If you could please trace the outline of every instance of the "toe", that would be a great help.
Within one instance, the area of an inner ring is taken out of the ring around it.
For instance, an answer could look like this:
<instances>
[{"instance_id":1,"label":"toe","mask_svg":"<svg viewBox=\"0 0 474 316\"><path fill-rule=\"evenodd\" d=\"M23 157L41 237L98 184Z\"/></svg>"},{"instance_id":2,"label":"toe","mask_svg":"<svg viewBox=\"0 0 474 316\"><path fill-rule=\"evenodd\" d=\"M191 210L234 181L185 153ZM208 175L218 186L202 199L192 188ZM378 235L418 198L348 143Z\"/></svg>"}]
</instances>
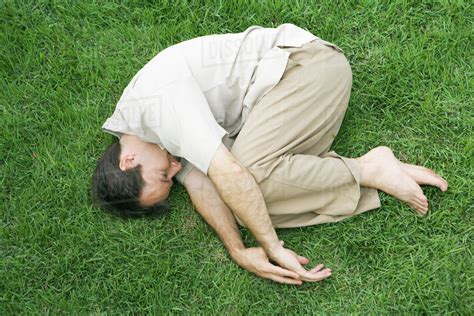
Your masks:
<instances>
[{"instance_id":1,"label":"toe","mask_svg":"<svg viewBox=\"0 0 474 316\"><path fill-rule=\"evenodd\" d=\"M422 206L418 206L418 212L424 215L426 214L426 207Z\"/></svg>"},{"instance_id":2,"label":"toe","mask_svg":"<svg viewBox=\"0 0 474 316\"><path fill-rule=\"evenodd\" d=\"M428 206L428 201L426 197L424 195L423 198L416 198L415 200L416 204L423 208L427 208Z\"/></svg>"},{"instance_id":3,"label":"toe","mask_svg":"<svg viewBox=\"0 0 474 316\"><path fill-rule=\"evenodd\" d=\"M428 209L428 201L424 202L420 205L421 212L422 211L425 215L427 213Z\"/></svg>"},{"instance_id":4,"label":"toe","mask_svg":"<svg viewBox=\"0 0 474 316\"><path fill-rule=\"evenodd\" d=\"M425 215L425 211L424 213L422 209L421 208L421 207L416 206L412 206L412 207L416 212L417 213L421 215Z\"/></svg>"},{"instance_id":5,"label":"toe","mask_svg":"<svg viewBox=\"0 0 474 316\"><path fill-rule=\"evenodd\" d=\"M426 214L427 208L428 207L427 204L424 204L419 201L413 201L411 204L412 208L418 213L424 215Z\"/></svg>"},{"instance_id":6,"label":"toe","mask_svg":"<svg viewBox=\"0 0 474 316\"><path fill-rule=\"evenodd\" d=\"M427 212L428 208L428 202L425 202L421 204L421 210L425 213Z\"/></svg>"},{"instance_id":7,"label":"toe","mask_svg":"<svg viewBox=\"0 0 474 316\"><path fill-rule=\"evenodd\" d=\"M426 197L427 196L423 196L423 197L419 199L420 204L423 205L428 205L428 201Z\"/></svg>"},{"instance_id":8,"label":"toe","mask_svg":"<svg viewBox=\"0 0 474 316\"><path fill-rule=\"evenodd\" d=\"M418 213L424 215L428 214L427 213L427 208L425 207L419 207L418 209Z\"/></svg>"},{"instance_id":9,"label":"toe","mask_svg":"<svg viewBox=\"0 0 474 316\"><path fill-rule=\"evenodd\" d=\"M415 201L416 201L422 204L427 202L428 201L427 197L424 194L421 188L418 186L419 187L415 190L414 195L412 200Z\"/></svg>"},{"instance_id":10,"label":"toe","mask_svg":"<svg viewBox=\"0 0 474 316\"><path fill-rule=\"evenodd\" d=\"M422 195L420 198L420 199L423 203L427 203L428 201L427 197L423 194Z\"/></svg>"},{"instance_id":11,"label":"toe","mask_svg":"<svg viewBox=\"0 0 474 316\"><path fill-rule=\"evenodd\" d=\"M436 185L439 189L443 191L443 192L447 190L448 186L448 183L444 178L437 174L433 172L437 180L437 184Z\"/></svg>"},{"instance_id":12,"label":"toe","mask_svg":"<svg viewBox=\"0 0 474 316\"><path fill-rule=\"evenodd\" d=\"M448 182L446 180L442 179L442 186L440 188L443 192L447 191L448 187Z\"/></svg>"},{"instance_id":13,"label":"toe","mask_svg":"<svg viewBox=\"0 0 474 316\"><path fill-rule=\"evenodd\" d=\"M435 182L434 185L444 192L447 188L447 184L445 180L440 177L437 177Z\"/></svg>"}]
</instances>

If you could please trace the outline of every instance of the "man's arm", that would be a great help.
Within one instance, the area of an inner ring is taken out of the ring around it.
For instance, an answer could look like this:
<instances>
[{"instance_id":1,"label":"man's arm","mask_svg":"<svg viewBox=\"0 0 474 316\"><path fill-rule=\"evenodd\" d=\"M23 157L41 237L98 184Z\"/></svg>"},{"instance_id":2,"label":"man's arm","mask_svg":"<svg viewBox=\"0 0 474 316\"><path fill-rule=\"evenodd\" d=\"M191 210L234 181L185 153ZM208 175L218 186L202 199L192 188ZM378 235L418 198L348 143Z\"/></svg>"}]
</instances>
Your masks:
<instances>
[{"instance_id":1,"label":"man's arm","mask_svg":"<svg viewBox=\"0 0 474 316\"><path fill-rule=\"evenodd\" d=\"M304 269L301 265L296 254L289 250L284 248L280 242L274 229L261 191L255 180L245 167L240 164L231 154L224 145L221 144L211 161L208 171L209 176L223 200L227 205L241 220L252 233L265 251L269 258L273 260L281 266L297 273L301 276L302 280L309 281L318 281L330 276L330 270L326 269L313 273Z\"/></svg>"},{"instance_id":2,"label":"man's arm","mask_svg":"<svg viewBox=\"0 0 474 316\"><path fill-rule=\"evenodd\" d=\"M271 221L260 189L256 183L253 177L230 153L225 146L221 145L215 154L208 169L208 174L224 201L235 213L246 226L253 234L262 247L267 253L271 253L272 250L281 246L277 235Z\"/></svg>"},{"instance_id":3,"label":"man's arm","mask_svg":"<svg viewBox=\"0 0 474 316\"><path fill-rule=\"evenodd\" d=\"M270 263L263 249L259 248L245 248L234 217L231 211L222 200L210 179L195 167L187 176L184 181L185 188L189 194L194 205L198 211L206 221L215 231L228 251L230 256L239 266L264 278L267 278L281 283L294 284L301 284L298 274L274 265ZM303 257L298 257L301 263L306 264L308 260Z\"/></svg>"}]
</instances>

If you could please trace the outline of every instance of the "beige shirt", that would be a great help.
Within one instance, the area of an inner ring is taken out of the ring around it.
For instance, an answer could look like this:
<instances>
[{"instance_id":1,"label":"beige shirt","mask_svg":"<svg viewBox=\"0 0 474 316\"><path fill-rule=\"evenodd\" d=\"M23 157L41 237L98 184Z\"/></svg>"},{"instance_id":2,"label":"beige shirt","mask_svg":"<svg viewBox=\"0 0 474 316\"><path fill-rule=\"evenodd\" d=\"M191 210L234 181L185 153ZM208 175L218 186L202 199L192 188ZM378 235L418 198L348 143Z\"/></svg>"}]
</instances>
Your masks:
<instances>
[{"instance_id":1,"label":"beige shirt","mask_svg":"<svg viewBox=\"0 0 474 316\"><path fill-rule=\"evenodd\" d=\"M182 157L183 168L176 176L179 182L183 183L185 177L194 166L206 174L211 160L222 141L230 149L235 137L241 129L254 105L279 82L287 63L289 53L277 46L299 47L303 44L318 38L312 34L292 24L284 24L276 28L263 28L255 25L240 33L203 36L174 45L162 51L144 66L134 77L124 91L113 114L105 123L102 128L106 131L118 136L122 133L137 135L145 141L155 143L175 156Z\"/></svg>"}]
</instances>

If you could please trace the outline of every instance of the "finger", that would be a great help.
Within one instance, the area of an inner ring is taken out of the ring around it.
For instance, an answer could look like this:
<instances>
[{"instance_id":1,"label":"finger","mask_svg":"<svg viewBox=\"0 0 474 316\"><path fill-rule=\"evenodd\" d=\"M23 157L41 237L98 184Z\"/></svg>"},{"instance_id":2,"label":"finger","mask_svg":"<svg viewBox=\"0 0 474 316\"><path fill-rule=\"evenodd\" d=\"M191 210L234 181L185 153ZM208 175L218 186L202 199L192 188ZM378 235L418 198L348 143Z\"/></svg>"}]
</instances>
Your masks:
<instances>
[{"instance_id":1,"label":"finger","mask_svg":"<svg viewBox=\"0 0 474 316\"><path fill-rule=\"evenodd\" d=\"M284 248L291 253L295 256L296 256L298 260L299 260L301 264L302 262L300 261L304 261L305 263L303 264L305 264L309 263L309 259L303 256L298 255L296 252L288 248Z\"/></svg>"},{"instance_id":2,"label":"finger","mask_svg":"<svg viewBox=\"0 0 474 316\"><path fill-rule=\"evenodd\" d=\"M301 264L305 265L309 263L309 259L305 257L297 255L298 260L300 263Z\"/></svg>"},{"instance_id":3,"label":"finger","mask_svg":"<svg viewBox=\"0 0 474 316\"><path fill-rule=\"evenodd\" d=\"M299 272L302 281L315 282L320 281L329 277L330 275L331 277L331 271L328 269L324 269L320 271L315 273L310 273L309 271Z\"/></svg>"},{"instance_id":4,"label":"finger","mask_svg":"<svg viewBox=\"0 0 474 316\"><path fill-rule=\"evenodd\" d=\"M287 248L284 248L291 253L295 256L296 256L300 264L301 264L305 265L309 263L309 259L305 257L301 256L297 254L292 250Z\"/></svg>"},{"instance_id":5,"label":"finger","mask_svg":"<svg viewBox=\"0 0 474 316\"><path fill-rule=\"evenodd\" d=\"M321 270L324 266L323 264L319 264L308 272L313 273L315 273Z\"/></svg>"},{"instance_id":6,"label":"finger","mask_svg":"<svg viewBox=\"0 0 474 316\"><path fill-rule=\"evenodd\" d=\"M280 240L280 244L283 246L284 245L284 241L282 240Z\"/></svg>"},{"instance_id":7,"label":"finger","mask_svg":"<svg viewBox=\"0 0 474 316\"><path fill-rule=\"evenodd\" d=\"M331 270L327 268L313 274L314 275L316 276L316 281L320 281L329 277L332 275L332 271Z\"/></svg>"},{"instance_id":8,"label":"finger","mask_svg":"<svg viewBox=\"0 0 474 316\"><path fill-rule=\"evenodd\" d=\"M279 283L286 284L297 285L301 285L302 283L302 281L301 280L297 280L290 278L282 277L277 275L269 274L270 275L266 275L265 277L270 279Z\"/></svg>"},{"instance_id":9,"label":"finger","mask_svg":"<svg viewBox=\"0 0 474 316\"><path fill-rule=\"evenodd\" d=\"M300 275L297 273L280 267L273 265L272 264L270 268L269 266L268 272L273 274L282 276L283 277L289 277L295 279L300 279Z\"/></svg>"}]
</instances>

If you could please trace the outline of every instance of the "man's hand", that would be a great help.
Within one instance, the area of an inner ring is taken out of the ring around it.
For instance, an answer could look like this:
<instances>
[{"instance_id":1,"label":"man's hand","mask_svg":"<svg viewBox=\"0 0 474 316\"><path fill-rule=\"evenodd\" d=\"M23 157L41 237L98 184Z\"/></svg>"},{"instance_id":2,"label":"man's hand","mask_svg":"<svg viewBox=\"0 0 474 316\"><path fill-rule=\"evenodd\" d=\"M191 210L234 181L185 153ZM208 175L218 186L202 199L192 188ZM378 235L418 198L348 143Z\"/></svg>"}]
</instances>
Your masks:
<instances>
[{"instance_id":1,"label":"man's hand","mask_svg":"<svg viewBox=\"0 0 474 316\"><path fill-rule=\"evenodd\" d=\"M285 249L289 255L299 263L295 264L306 272L304 278L300 278L299 274L272 264L269 260L264 250L260 247L250 248L242 249L235 253L233 258L236 263L243 268L263 278L266 278L281 283L287 284L302 285L302 280L309 281L319 281L331 276L331 269L324 269L322 264L318 265L309 272L303 269L300 265L308 264L309 260L306 258L298 255L291 250ZM283 245L283 241L279 242Z\"/></svg>"},{"instance_id":2,"label":"man's hand","mask_svg":"<svg viewBox=\"0 0 474 316\"><path fill-rule=\"evenodd\" d=\"M220 196L225 203L253 234L269 258L273 260L283 268L290 270L299 274L303 281L320 281L330 275L330 270L326 269L312 273L315 268L311 271L305 270L298 261L297 255L282 246L280 242L273 226L260 188L253 177L244 166L234 158L222 143L214 155L208 170L208 174Z\"/></svg>"},{"instance_id":3,"label":"man's hand","mask_svg":"<svg viewBox=\"0 0 474 316\"><path fill-rule=\"evenodd\" d=\"M233 258L236 263L243 268L263 278L269 279L281 283L286 284L301 285L302 283L297 273L291 271L277 266L270 263L265 251L260 247L241 249Z\"/></svg>"},{"instance_id":4,"label":"man's hand","mask_svg":"<svg viewBox=\"0 0 474 316\"><path fill-rule=\"evenodd\" d=\"M295 272L299 275L300 279L304 281L313 282L320 281L327 278L327 277L331 276L331 269L327 268L323 269L324 265L320 264L313 268L312 270L308 271L302 267L302 264L306 264L308 263L306 258L299 256L291 250L283 247L283 241L279 246L269 250L269 258L273 261L277 263L282 267ZM304 258L306 262L302 262L301 258Z\"/></svg>"},{"instance_id":5,"label":"man's hand","mask_svg":"<svg viewBox=\"0 0 474 316\"><path fill-rule=\"evenodd\" d=\"M184 180L184 184L196 208L206 221L216 232L224 244L233 260L242 267L264 278L287 284L302 284L301 280L314 281L322 279L318 277L323 266L319 265L309 272L310 274L300 274L305 278L300 278L299 274L277 266L270 263L265 251L261 248L245 248L235 221L231 211L221 199L216 189L210 179L201 172L194 168ZM301 264L306 264L310 261L308 259L297 255L292 251L288 249L284 249L287 253L279 263L283 266L288 260L289 255L292 265L299 271L308 272L302 268ZM283 249L283 241L276 239L276 243ZM277 254L274 258L278 259ZM315 276L312 274L319 274Z\"/></svg>"}]
</instances>

